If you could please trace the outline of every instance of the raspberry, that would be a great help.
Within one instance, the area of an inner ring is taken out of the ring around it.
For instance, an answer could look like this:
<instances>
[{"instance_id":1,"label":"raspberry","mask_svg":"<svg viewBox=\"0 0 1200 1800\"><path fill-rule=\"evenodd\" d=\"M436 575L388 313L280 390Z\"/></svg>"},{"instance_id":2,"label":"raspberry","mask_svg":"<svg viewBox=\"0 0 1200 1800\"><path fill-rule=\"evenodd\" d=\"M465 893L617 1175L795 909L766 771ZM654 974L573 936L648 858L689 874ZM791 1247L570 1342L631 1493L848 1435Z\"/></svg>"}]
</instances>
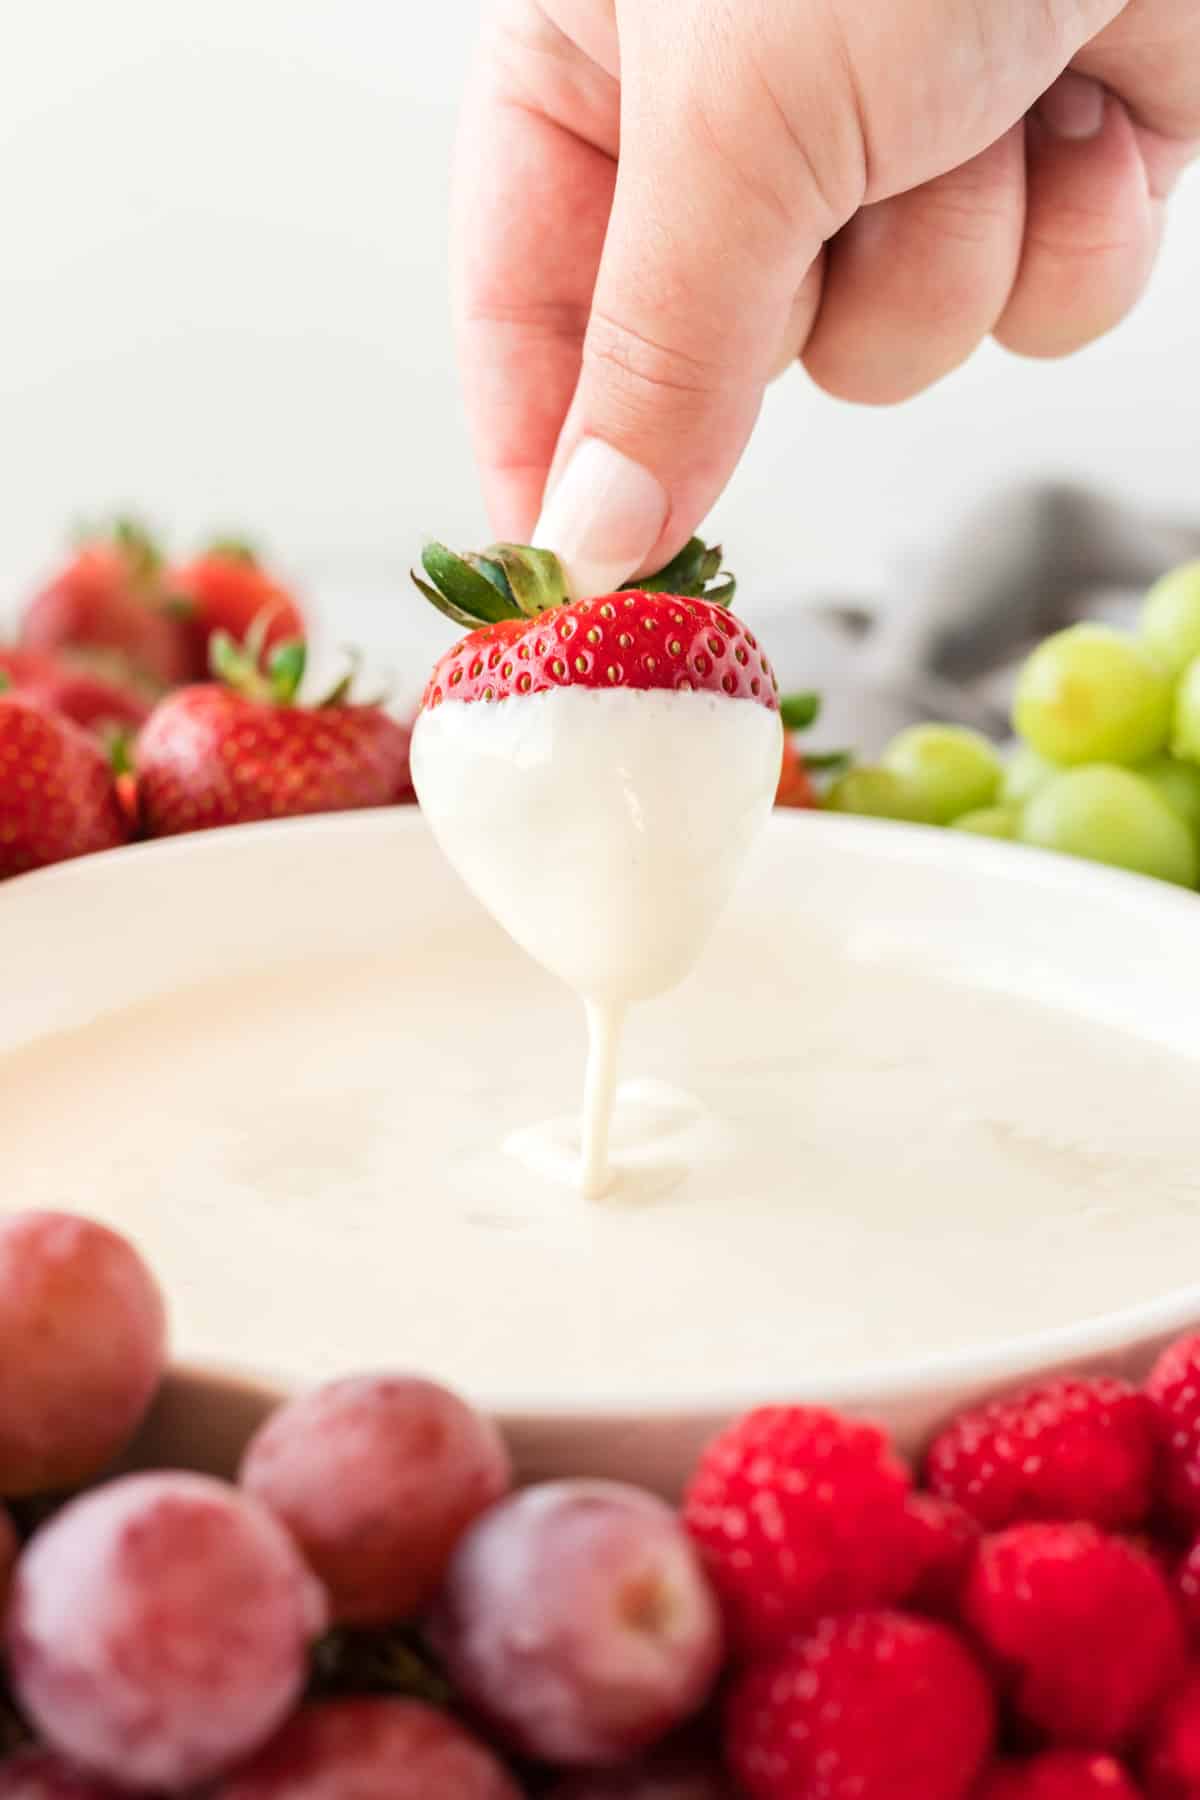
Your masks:
<instances>
[{"instance_id":1,"label":"raspberry","mask_svg":"<svg viewBox=\"0 0 1200 1800\"><path fill-rule=\"evenodd\" d=\"M988 1754L993 1732L993 1706L987 1683L964 1644L946 1626L897 1612L879 1611L824 1619L778 1658L750 1669L733 1690L726 1719L726 1753L733 1775L750 1800L965 1800Z\"/></svg>"},{"instance_id":2,"label":"raspberry","mask_svg":"<svg viewBox=\"0 0 1200 1800\"><path fill-rule=\"evenodd\" d=\"M960 1415L933 1443L926 1461L926 1478L933 1491L962 1505L987 1531L1034 1520L1085 1520L1114 1531L1138 1525L1149 1512L1153 1496L1155 1433L1153 1410L1147 1398L1127 1382L1114 1377L1056 1379Z\"/></svg>"},{"instance_id":3,"label":"raspberry","mask_svg":"<svg viewBox=\"0 0 1200 1800\"><path fill-rule=\"evenodd\" d=\"M941 1617L956 1617L962 1590L981 1535L978 1525L958 1503L923 1492L912 1493L907 1506L912 1574L904 1599L909 1607Z\"/></svg>"},{"instance_id":4,"label":"raspberry","mask_svg":"<svg viewBox=\"0 0 1200 1800\"><path fill-rule=\"evenodd\" d=\"M1200 1540L1197 1540L1175 1568L1172 1579L1176 1597L1186 1630L1193 1644L1200 1645Z\"/></svg>"},{"instance_id":5,"label":"raspberry","mask_svg":"<svg viewBox=\"0 0 1200 1800\"><path fill-rule=\"evenodd\" d=\"M723 1605L731 1640L743 1653L767 1653L825 1613L890 1603L901 1598L910 1580L906 1503L910 1476L875 1426L844 1420L823 1408L766 1407L750 1413L721 1432L703 1454L684 1500L684 1517Z\"/></svg>"},{"instance_id":6,"label":"raspberry","mask_svg":"<svg viewBox=\"0 0 1200 1800\"><path fill-rule=\"evenodd\" d=\"M1122 1764L1107 1754L1070 1750L1044 1752L1027 1760L997 1763L986 1775L971 1800L1141 1800L1141 1792Z\"/></svg>"},{"instance_id":7,"label":"raspberry","mask_svg":"<svg viewBox=\"0 0 1200 1800\"><path fill-rule=\"evenodd\" d=\"M995 1661L1019 1719L1055 1743L1113 1750L1128 1741L1144 1722L1183 1661L1183 1636L1166 1578L1148 1553L1089 1524L1031 1523L984 1539L964 1594L963 1618Z\"/></svg>"},{"instance_id":8,"label":"raspberry","mask_svg":"<svg viewBox=\"0 0 1200 1800\"><path fill-rule=\"evenodd\" d=\"M1200 1793L1200 1665L1194 1664L1181 1684L1168 1698L1148 1732L1143 1751L1143 1780L1149 1800L1194 1800Z\"/></svg>"},{"instance_id":9,"label":"raspberry","mask_svg":"<svg viewBox=\"0 0 1200 1800\"><path fill-rule=\"evenodd\" d=\"M1200 1529L1200 1332L1179 1339L1161 1354L1145 1386L1155 1417L1159 1447L1162 1497L1175 1520L1186 1528Z\"/></svg>"}]
</instances>

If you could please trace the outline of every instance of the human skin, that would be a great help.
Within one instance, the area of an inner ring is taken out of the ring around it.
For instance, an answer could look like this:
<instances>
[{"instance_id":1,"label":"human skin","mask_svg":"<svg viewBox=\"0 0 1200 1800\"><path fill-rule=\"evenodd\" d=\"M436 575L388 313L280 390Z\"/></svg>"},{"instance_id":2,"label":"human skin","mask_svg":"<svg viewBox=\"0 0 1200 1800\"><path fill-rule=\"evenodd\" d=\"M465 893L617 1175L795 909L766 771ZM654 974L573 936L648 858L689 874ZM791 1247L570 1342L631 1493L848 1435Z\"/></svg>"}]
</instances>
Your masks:
<instances>
[{"instance_id":1,"label":"human skin","mask_svg":"<svg viewBox=\"0 0 1200 1800\"><path fill-rule=\"evenodd\" d=\"M798 357L820 387L855 403L895 403L922 390L960 364L986 336L1027 357L1063 356L1113 328L1141 295L1155 257L1168 193L1200 143L1200 9L1189 0L640 0L489 0L459 133L453 231L453 289L466 406L496 537L541 543L561 553L576 591L595 591L662 563L689 537L724 488L749 438L768 382Z\"/></svg>"}]
</instances>

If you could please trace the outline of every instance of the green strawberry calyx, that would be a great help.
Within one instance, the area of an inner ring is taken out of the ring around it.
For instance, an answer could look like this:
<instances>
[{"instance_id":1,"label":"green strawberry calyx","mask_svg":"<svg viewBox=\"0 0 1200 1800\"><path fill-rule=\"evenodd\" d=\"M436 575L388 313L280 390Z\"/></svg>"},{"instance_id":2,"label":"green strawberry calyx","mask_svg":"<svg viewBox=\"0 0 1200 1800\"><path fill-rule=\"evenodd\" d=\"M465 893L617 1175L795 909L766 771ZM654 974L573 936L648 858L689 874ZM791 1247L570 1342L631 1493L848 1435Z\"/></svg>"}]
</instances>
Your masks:
<instances>
[{"instance_id":1,"label":"green strawberry calyx","mask_svg":"<svg viewBox=\"0 0 1200 1800\"><path fill-rule=\"evenodd\" d=\"M233 535L218 537L205 546L203 556L217 561L238 563L250 568L257 568L261 566L261 558L256 548L249 540Z\"/></svg>"},{"instance_id":2,"label":"green strawberry calyx","mask_svg":"<svg viewBox=\"0 0 1200 1800\"><path fill-rule=\"evenodd\" d=\"M551 551L504 543L461 555L436 542L427 543L422 552L423 575L412 571L412 581L429 602L454 623L470 630L504 620L530 618L569 603L572 599L561 564ZM624 589L699 598L722 607L729 607L737 587L733 576L721 568L722 550L693 537L674 558L654 575L624 584Z\"/></svg>"},{"instance_id":3,"label":"green strawberry calyx","mask_svg":"<svg viewBox=\"0 0 1200 1800\"><path fill-rule=\"evenodd\" d=\"M128 515L119 515L105 524L86 521L78 523L70 534L73 545L82 551L90 545L109 544L122 555L134 584L148 587L154 584L162 571L165 559L160 544L151 530L143 521Z\"/></svg>"},{"instance_id":4,"label":"green strawberry calyx","mask_svg":"<svg viewBox=\"0 0 1200 1800\"><path fill-rule=\"evenodd\" d=\"M274 609L269 608L255 619L241 644L223 630L213 633L209 646L210 669L216 680L248 699L280 707L296 706L308 665L308 647L303 639L286 640L266 652L265 641ZM310 703L314 710L325 710L349 705L381 707L386 703L386 695L367 700L352 700L352 691L359 674L361 658L356 651L346 651L349 668L322 697Z\"/></svg>"}]
</instances>

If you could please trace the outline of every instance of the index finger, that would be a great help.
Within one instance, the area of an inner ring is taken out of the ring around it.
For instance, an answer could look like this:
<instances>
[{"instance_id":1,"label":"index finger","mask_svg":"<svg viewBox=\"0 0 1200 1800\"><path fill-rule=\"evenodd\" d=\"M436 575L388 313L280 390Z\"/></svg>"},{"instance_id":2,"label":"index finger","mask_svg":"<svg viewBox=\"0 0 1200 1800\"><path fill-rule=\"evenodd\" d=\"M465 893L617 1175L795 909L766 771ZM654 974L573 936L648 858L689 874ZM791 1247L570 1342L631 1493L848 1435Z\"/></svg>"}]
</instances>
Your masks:
<instances>
[{"instance_id":1,"label":"index finger","mask_svg":"<svg viewBox=\"0 0 1200 1800\"><path fill-rule=\"evenodd\" d=\"M504 27L484 45L469 87L458 144L452 231L452 280L458 353L467 414L493 532L502 540L527 542L537 519L554 451L579 375L583 340L611 206L616 172L618 98L616 82L542 20L528 35Z\"/></svg>"}]
</instances>

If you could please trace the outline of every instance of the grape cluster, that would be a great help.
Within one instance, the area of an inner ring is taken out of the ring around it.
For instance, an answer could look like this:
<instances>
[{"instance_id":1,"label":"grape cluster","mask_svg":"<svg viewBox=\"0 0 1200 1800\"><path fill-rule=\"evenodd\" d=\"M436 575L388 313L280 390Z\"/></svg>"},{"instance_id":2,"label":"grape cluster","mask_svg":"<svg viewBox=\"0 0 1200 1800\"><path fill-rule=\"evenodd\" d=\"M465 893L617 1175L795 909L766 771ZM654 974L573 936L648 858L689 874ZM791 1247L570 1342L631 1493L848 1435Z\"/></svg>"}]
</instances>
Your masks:
<instances>
[{"instance_id":1,"label":"grape cluster","mask_svg":"<svg viewBox=\"0 0 1200 1800\"><path fill-rule=\"evenodd\" d=\"M0 1488L15 1510L0 1509L0 1593L10 1711L0 1711L0 1800L106 1800L183 1795L223 1800L520 1800L530 1768L551 1777L628 1765L630 1792L691 1795L696 1764L656 1761L659 1744L707 1703L724 1650L718 1605L679 1514L646 1492L616 1483L560 1481L515 1491L508 1449L498 1429L457 1396L430 1381L388 1372L335 1381L278 1407L247 1445L236 1484L181 1470L111 1473L118 1461L137 1471L136 1432L158 1389L166 1358L165 1307L154 1279L133 1247L107 1228L64 1214L26 1213L0 1221L0 1339L11 1375L0 1395Z\"/></svg>"},{"instance_id":2,"label":"grape cluster","mask_svg":"<svg viewBox=\"0 0 1200 1800\"><path fill-rule=\"evenodd\" d=\"M1035 648L1018 674L1012 720L1020 745L1005 763L985 737L964 727L930 723L903 731L885 750L878 766L858 765L834 782L824 801L831 810L943 826L1081 857L1191 888L1200 877L1200 561L1172 570L1157 583L1143 602L1136 634L1086 622L1055 633Z\"/></svg>"}]
</instances>

